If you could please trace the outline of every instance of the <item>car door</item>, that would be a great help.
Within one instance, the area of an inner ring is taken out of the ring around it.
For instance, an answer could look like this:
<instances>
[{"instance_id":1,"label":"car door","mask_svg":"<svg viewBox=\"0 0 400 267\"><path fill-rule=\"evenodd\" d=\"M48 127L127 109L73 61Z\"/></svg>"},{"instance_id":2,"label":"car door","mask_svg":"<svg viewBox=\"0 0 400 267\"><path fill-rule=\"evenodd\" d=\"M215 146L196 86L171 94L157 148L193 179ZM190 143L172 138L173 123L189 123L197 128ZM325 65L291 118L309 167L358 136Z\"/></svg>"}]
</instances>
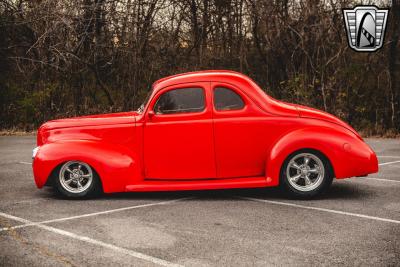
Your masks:
<instances>
[{"instance_id":1,"label":"car door","mask_svg":"<svg viewBox=\"0 0 400 267\"><path fill-rule=\"evenodd\" d=\"M264 118L266 116L257 105L252 102L245 92L230 84L226 83L213 82L211 83L213 98L213 114L214 132L217 174L218 178L248 177L263 176L265 173L265 162L268 144L268 135Z\"/></svg>"},{"instance_id":2,"label":"car door","mask_svg":"<svg viewBox=\"0 0 400 267\"><path fill-rule=\"evenodd\" d=\"M148 179L193 179L216 178L216 172L213 133L212 114L210 88L210 82L201 82L197 83L190 83L164 88L157 93L150 104L144 128L144 151L145 177Z\"/></svg>"}]
</instances>

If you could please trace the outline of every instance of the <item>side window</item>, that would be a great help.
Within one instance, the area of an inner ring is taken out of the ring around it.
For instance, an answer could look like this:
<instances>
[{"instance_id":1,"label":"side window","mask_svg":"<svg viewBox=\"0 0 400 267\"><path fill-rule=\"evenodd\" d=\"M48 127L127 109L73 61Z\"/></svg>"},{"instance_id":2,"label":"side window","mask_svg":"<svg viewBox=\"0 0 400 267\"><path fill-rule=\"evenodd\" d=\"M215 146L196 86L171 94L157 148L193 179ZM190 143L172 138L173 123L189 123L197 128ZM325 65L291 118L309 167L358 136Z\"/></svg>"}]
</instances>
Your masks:
<instances>
[{"instance_id":1,"label":"side window","mask_svg":"<svg viewBox=\"0 0 400 267\"><path fill-rule=\"evenodd\" d=\"M214 105L216 109L216 110L220 111L229 110L238 110L243 108L244 107L244 103L242 99L237 93L230 89L222 87L216 87L214 90Z\"/></svg>"},{"instance_id":2,"label":"side window","mask_svg":"<svg viewBox=\"0 0 400 267\"><path fill-rule=\"evenodd\" d=\"M176 89L168 91L162 94L157 101L154 107L155 114L166 114L185 113L202 112L205 108L205 99L204 90L201 88L183 88L181 89Z\"/></svg>"}]
</instances>

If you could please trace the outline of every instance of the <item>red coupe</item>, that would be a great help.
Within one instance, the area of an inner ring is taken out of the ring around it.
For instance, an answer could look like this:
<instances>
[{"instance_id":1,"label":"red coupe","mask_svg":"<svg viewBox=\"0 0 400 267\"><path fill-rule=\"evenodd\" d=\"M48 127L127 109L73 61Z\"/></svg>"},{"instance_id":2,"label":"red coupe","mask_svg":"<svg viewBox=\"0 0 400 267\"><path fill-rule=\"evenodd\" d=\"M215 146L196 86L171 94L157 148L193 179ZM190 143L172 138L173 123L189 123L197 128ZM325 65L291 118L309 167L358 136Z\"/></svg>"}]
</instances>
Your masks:
<instances>
[{"instance_id":1,"label":"red coupe","mask_svg":"<svg viewBox=\"0 0 400 267\"><path fill-rule=\"evenodd\" d=\"M334 177L338 179L356 176L364 176L378 171L377 156L352 127L330 114L304 106L281 102L270 97L250 78L240 73L229 71L201 71L176 75L161 79L154 83L148 98L137 111L56 120L45 123L38 129L37 146L33 152L33 168L36 185L40 188L46 185L54 186L59 192L69 197L83 197L102 192L194 190L233 188L256 188L280 185L293 195L300 197L312 197L326 190L330 185Z\"/></svg>"}]
</instances>

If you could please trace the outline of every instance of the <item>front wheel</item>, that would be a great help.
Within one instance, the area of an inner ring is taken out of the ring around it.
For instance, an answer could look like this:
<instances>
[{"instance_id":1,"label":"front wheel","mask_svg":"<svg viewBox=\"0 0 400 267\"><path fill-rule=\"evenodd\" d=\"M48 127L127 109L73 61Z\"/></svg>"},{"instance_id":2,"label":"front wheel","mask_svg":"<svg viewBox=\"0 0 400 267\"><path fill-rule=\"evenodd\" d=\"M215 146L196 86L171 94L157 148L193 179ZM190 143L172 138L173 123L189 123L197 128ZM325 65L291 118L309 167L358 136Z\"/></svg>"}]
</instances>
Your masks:
<instances>
[{"instance_id":1,"label":"front wheel","mask_svg":"<svg viewBox=\"0 0 400 267\"><path fill-rule=\"evenodd\" d=\"M329 161L323 154L317 151L316 150L304 150L298 151L290 155L284 162L281 172L281 184L288 193L293 196L299 198L310 198L320 194L327 190L331 185L333 178L333 171Z\"/></svg>"},{"instance_id":2,"label":"front wheel","mask_svg":"<svg viewBox=\"0 0 400 267\"><path fill-rule=\"evenodd\" d=\"M67 197L72 198L82 198L89 197L97 195L101 192L101 184L99 179L96 173L87 163L79 161L69 161L65 163L56 171L54 179L55 181L54 185L58 192Z\"/></svg>"}]
</instances>

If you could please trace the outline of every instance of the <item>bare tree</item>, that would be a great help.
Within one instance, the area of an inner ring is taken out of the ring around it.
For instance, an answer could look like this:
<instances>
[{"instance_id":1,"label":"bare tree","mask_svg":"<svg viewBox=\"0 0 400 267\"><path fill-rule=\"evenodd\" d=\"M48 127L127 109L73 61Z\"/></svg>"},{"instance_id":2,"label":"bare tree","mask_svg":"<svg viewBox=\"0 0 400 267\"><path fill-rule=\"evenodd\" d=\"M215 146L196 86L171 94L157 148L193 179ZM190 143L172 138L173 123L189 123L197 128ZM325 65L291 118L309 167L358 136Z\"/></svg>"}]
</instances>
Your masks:
<instances>
[{"instance_id":1,"label":"bare tree","mask_svg":"<svg viewBox=\"0 0 400 267\"><path fill-rule=\"evenodd\" d=\"M357 1L286 0L282 1L256 0L60 0L52 1L0 0L0 127L34 128L44 121L52 118L102 112L129 110L137 108L149 90L153 81L164 76L181 72L203 69L232 69L248 74L258 82L268 93L282 100L313 106L335 114L371 134L382 133L390 129L400 130L400 68L399 37L400 19L399 0L394 0L390 13L387 36L383 49L375 53L361 54L348 49L341 8L356 6Z\"/></svg>"}]
</instances>

